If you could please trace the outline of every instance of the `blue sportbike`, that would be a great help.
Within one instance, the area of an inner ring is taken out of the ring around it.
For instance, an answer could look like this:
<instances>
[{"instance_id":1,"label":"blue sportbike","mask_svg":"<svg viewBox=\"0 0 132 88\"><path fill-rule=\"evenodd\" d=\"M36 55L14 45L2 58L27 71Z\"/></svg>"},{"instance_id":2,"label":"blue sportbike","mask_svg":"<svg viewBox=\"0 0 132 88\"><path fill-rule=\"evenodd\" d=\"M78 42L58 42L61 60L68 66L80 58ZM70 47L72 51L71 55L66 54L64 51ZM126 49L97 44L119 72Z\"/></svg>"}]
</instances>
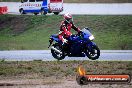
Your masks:
<instances>
[{"instance_id":1,"label":"blue sportbike","mask_svg":"<svg viewBox=\"0 0 132 88\"><path fill-rule=\"evenodd\" d=\"M64 45L62 43L60 39L59 41L58 35L54 34L50 36L50 41L49 39L50 44L49 47L51 47L51 51L52 55L55 59L60 60L64 59L66 56L71 57L83 57L87 56L89 59L94 60L98 59L100 55L100 50L97 45L93 42L94 38L94 37L91 33L89 28L83 28L81 31L81 33L74 35L72 35L67 39L68 41L69 42ZM55 41L54 43L52 42Z\"/></svg>"}]
</instances>

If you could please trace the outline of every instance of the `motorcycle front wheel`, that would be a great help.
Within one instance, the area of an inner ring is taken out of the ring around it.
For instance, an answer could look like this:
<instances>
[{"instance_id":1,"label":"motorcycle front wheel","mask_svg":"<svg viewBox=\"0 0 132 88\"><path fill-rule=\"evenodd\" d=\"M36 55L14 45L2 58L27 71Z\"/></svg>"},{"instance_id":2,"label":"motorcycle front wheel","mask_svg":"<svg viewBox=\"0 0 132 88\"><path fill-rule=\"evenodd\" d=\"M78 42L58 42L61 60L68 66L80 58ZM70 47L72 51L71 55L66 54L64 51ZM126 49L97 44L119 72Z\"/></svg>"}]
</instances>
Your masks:
<instances>
[{"instance_id":1,"label":"motorcycle front wheel","mask_svg":"<svg viewBox=\"0 0 132 88\"><path fill-rule=\"evenodd\" d=\"M90 51L88 48L85 52L86 55L89 59L94 60L95 60L99 58L100 54L100 48L99 50L98 46L92 46L92 50Z\"/></svg>"},{"instance_id":2,"label":"motorcycle front wheel","mask_svg":"<svg viewBox=\"0 0 132 88\"><path fill-rule=\"evenodd\" d=\"M61 60L65 58L65 55L63 53L61 54L52 49L51 50L52 55L55 59L60 60ZM55 44L54 43L53 47L60 51L62 51L62 50L59 45Z\"/></svg>"}]
</instances>

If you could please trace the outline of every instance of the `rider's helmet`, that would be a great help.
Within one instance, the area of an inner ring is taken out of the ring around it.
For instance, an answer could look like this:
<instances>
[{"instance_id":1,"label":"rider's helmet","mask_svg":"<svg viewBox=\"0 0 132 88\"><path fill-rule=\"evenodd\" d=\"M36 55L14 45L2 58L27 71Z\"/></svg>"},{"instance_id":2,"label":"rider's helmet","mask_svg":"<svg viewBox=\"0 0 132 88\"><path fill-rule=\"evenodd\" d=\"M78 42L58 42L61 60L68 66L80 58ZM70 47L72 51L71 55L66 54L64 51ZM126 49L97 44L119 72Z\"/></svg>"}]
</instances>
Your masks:
<instances>
[{"instance_id":1,"label":"rider's helmet","mask_svg":"<svg viewBox=\"0 0 132 88\"><path fill-rule=\"evenodd\" d=\"M67 13L65 14L64 15L64 20L69 23L73 22L73 19L71 14Z\"/></svg>"}]
</instances>

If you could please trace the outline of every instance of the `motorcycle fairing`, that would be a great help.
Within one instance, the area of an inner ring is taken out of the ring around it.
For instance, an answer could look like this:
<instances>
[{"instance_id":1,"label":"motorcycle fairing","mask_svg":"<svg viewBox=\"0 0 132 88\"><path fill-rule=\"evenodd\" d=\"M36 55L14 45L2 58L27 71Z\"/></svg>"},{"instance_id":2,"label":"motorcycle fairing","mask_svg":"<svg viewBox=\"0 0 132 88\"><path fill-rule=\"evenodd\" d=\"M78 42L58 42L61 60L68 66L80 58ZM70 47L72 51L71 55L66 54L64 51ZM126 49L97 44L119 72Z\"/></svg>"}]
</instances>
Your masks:
<instances>
[{"instance_id":1,"label":"motorcycle fairing","mask_svg":"<svg viewBox=\"0 0 132 88\"><path fill-rule=\"evenodd\" d=\"M81 53L82 49L82 48L80 44L78 43L80 42L77 42L73 44L72 45L70 49L71 54L67 56L72 57L85 57L85 55L82 51Z\"/></svg>"},{"instance_id":2,"label":"motorcycle fairing","mask_svg":"<svg viewBox=\"0 0 132 88\"><path fill-rule=\"evenodd\" d=\"M92 51L92 47L97 45L95 44L97 43L92 42L88 42L90 43L87 43L87 48L88 46L89 51Z\"/></svg>"},{"instance_id":3,"label":"motorcycle fairing","mask_svg":"<svg viewBox=\"0 0 132 88\"><path fill-rule=\"evenodd\" d=\"M52 34L54 35L51 35L50 39L51 37L54 41L59 42L60 42L60 41L57 34Z\"/></svg>"}]
</instances>

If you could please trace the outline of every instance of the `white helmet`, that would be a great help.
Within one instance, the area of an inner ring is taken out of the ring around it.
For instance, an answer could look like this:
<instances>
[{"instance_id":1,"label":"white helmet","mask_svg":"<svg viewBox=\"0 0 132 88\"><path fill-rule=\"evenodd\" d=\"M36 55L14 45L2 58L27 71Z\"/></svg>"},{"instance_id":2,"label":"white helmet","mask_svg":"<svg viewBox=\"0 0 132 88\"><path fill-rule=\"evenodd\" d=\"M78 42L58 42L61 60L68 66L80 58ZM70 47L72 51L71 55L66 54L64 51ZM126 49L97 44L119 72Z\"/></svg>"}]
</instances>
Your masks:
<instances>
[{"instance_id":1,"label":"white helmet","mask_svg":"<svg viewBox=\"0 0 132 88\"><path fill-rule=\"evenodd\" d=\"M69 23L73 21L72 15L68 13L64 14L64 20L68 22Z\"/></svg>"}]
</instances>

